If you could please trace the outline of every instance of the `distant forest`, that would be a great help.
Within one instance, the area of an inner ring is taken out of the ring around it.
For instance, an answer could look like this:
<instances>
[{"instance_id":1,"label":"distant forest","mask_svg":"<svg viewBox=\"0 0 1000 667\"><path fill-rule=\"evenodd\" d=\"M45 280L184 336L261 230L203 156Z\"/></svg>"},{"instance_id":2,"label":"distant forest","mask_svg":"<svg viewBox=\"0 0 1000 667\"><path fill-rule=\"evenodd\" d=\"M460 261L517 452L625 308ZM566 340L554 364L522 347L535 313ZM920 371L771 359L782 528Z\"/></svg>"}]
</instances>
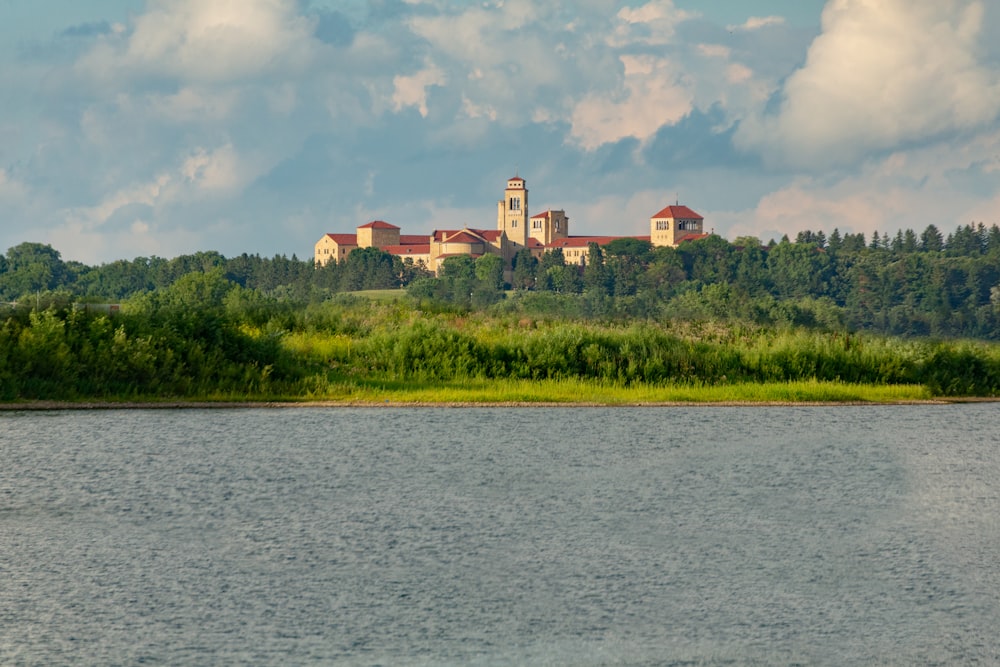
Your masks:
<instances>
[{"instance_id":1,"label":"distant forest","mask_svg":"<svg viewBox=\"0 0 1000 667\"><path fill-rule=\"evenodd\" d=\"M200 252L175 258L143 257L92 266L65 260L49 245L22 242L0 257L0 300L8 309L62 307L72 304L104 304L149 299L189 274L210 274L221 288L203 298L289 306L322 302L338 293L374 289L404 288L420 309L522 311L569 318L714 320L869 332L911 337L959 337L995 340L1000 337L1000 227L969 224L946 235L932 224L921 232L899 231L896 236L808 232L765 244L750 236L729 241L715 235L674 248L657 248L637 239L620 239L602 247L591 245L585 268L566 263L559 250L545 254L540 261L524 251L516 257L512 282L506 285L498 256L448 258L437 278L420 267L373 248L356 250L344 262L320 267L295 257L246 255L228 258L216 252Z\"/></svg>"}]
</instances>

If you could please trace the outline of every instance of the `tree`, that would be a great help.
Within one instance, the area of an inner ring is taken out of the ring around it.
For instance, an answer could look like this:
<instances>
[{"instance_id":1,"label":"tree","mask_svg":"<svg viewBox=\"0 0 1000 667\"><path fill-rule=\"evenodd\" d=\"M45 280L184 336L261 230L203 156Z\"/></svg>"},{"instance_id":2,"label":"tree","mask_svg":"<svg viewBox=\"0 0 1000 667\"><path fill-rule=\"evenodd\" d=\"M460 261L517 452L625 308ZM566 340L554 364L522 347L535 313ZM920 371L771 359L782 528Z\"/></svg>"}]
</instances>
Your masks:
<instances>
[{"instance_id":1,"label":"tree","mask_svg":"<svg viewBox=\"0 0 1000 667\"><path fill-rule=\"evenodd\" d=\"M400 287L400 277L403 272L402 260L398 257L374 247L354 249L346 258L342 286L349 291L355 291L373 289L391 289Z\"/></svg>"},{"instance_id":2,"label":"tree","mask_svg":"<svg viewBox=\"0 0 1000 667\"><path fill-rule=\"evenodd\" d=\"M524 247L519 250L514 259L513 285L515 289L533 289L536 285L538 261L532 254L528 248Z\"/></svg>"},{"instance_id":3,"label":"tree","mask_svg":"<svg viewBox=\"0 0 1000 667\"><path fill-rule=\"evenodd\" d=\"M828 241L828 247L830 251L835 252L841 249L843 240L838 228L835 228L831 234Z\"/></svg>"},{"instance_id":4,"label":"tree","mask_svg":"<svg viewBox=\"0 0 1000 667\"><path fill-rule=\"evenodd\" d=\"M804 244L780 244L768 252L767 262L770 278L777 296L788 298L793 298L809 296L818 297L827 295L832 266L828 255L813 243Z\"/></svg>"},{"instance_id":5,"label":"tree","mask_svg":"<svg viewBox=\"0 0 1000 667\"><path fill-rule=\"evenodd\" d=\"M941 233L935 225L929 224L921 235L921 250L928 252L940 252L944 247L943 237Z\"/></svg>"},{"instance_id":6,"label":"tree","mask_svg":"<svg viewBox=\"0 0 1000 667\"><path fill-rule=\"evenodd\" d=\"M604 250L612 293L617 296L627 296L636 294L638 284L638 276L646 269L652 250L652 244L648 241L629 238L622 238L613 241L605 246Z\"/></svg>"},{"instance_id":7,"label":"tree","mask_svg":"<svg viewBox=\"0 0 1000 667\"><path fill-rule=\"evenodd\" d=\"M7 300L11 300L42 291L52 290L66 285L67 273L66 266L61 257L60 253L47 244L33 243L26 242L10 248L6 256L6 271L0 274L0 295Z\"/></svg>"},{"instance_id":8,"label":"tree","mask_svg":"<svg viewBox=\"0 0 1000 667\"><path fill-rule=\"evenodd\" d=\"M598 244L591 241L588 245L588 252L587 259L583 274L583 281L585 290L606 295L609 294L608 275L604 261L603 251Z\"/></svg>"},{"instance_id":9,"label":"tree","mask_svg":"<svg viewBox=\"0 0 1000 667\"><path fill-rule=\"evenodd\" d=\"M503 260L500 256L493 254L486 254L476 260L474 268L475 275L481 286L495 291L499 291L503 289Z\"/></svg>"}]
</instances>

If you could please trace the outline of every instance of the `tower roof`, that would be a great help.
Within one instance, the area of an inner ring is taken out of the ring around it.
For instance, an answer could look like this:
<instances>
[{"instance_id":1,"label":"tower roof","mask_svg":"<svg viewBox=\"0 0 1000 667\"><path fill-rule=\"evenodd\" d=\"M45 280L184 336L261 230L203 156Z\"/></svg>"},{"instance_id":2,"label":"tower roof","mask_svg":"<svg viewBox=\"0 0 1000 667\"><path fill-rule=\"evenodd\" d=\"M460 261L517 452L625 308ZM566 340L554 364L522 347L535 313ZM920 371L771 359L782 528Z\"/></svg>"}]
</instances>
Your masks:
<instances>
[{"instance_id":1,"label":"tower roof","mask_svg":"<svg viewBox=\"0 0 1000 667\"><path fill-rule=\"evenodd\" d=\"M384 221L379 220L375 220L364 225L359 226L358 229L365 229L369 228L374 229L400 229L400 228Z\"/></svg>"},{"instance_id":2,"label":"tower roof","mask_svg":"<svg viewBox=\"0 0 1000 667\"><path fill-rule=\"evenodd\" d=\"M666 207L651 217L654 218L670 218L701 219L705 218L686 206L680 205L673 205Z\"/></svg>"}]
</instances>

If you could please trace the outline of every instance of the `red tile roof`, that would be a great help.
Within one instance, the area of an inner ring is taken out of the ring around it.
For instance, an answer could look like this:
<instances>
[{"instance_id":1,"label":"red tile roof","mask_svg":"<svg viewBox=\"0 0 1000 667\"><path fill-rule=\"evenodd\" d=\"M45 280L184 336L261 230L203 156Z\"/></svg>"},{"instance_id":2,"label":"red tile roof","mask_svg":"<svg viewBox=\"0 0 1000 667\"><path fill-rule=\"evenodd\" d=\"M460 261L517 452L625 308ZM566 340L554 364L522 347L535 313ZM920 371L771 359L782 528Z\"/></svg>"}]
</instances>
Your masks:
<instances>
[{"instance_id":1,"label":"red tile roof","mask_svg":"<svg viewBox=\"0 0 1000 667\"><path fill-rule=\"evenodd\" d=\"M358 229L363 229L367 228L376 229L400 229L400 228L384 221L379 220L375 220L364 225L359 226Z\"/></svg>"},{"instance_id":2,"label":"red tile roof","mask_svg":"<svg viewBox=\"0 0 1000 667\"><path fill-rule=\"evenodd\" d=\"M499 241L503 234L503 230L473 230L480 236L484 239L491 242L495 242Z\"/></svg>"},{"instance_id":3,"label":"red tile roof","mask_svg":"<svg viewBox=\"0 0 1000 667\"><path fill-rule=\"evenodd\" d=\"M533 216L532 217L531 219L546 219L549 217L550 211L547 211Z\"/></svg>"},{"instance_id":4,"label":"red tile roof","mask_svg":"<svg viewBox=\"0 0 1000 667\"><path fill-rule=\"evenodd\" d=\"M422 234L418 235L400 235L400 245L413 245L428 244L430 235L428 234Z\"/></svg>"},{"instance_id":5,"label":"red tile roof","mask_svg":"<svg viewBox=\"0 0 1000 667\"><path fill-rule=\"evenodd\" d=\"M511 182L516 181L524 183L524 179L518 176L514 176L516 177L509 178L508 181Z\"/></svg>"},{"instance_id":6,"label":"red tile roof","mask_svg":"<svg viewBox=\"0 0 1000 667\"><path fill-rule=\"evenodd\" d=\"M332 233L328 233L326 236L340 245L357 245L357 238L356 234Z\"/></svg>"},{"instance_id":7,"label":"red tile roof","mask_svg":"<svg viewBox=\"0 0 1000 667\"><path fill-rule=\"evenodd\" d=\"M484 240L490 242L497 242L503 235L503 230L484 230L469 228L465 228L461 230L434 230L431 236L433 240L439 242L446 241L451 242L457 234L464 232L470 233L480 238L476 240Z\"/></svg>"},{"instance_id":8,"label":"red tile roof","mask_svg":"<svg viewBox=\"0 0 1000 667\"><path fill-rule=\"evenodd\" d=\"M465 230L462 230L454 235L446 238L442 241L449 243L480 243L484 241L482 237Z\"/></svg>"},{"instance_id":9,"label":"red tile roof","mask_svg":"<svg viewBox=\"0 0 1000 667\"><path fill-rule=\"evenodd\" d=\"M651 217L654 218L672 218L677 219L681 218L688 219L703 219L705 218L686 206L680 205L668 206Z\"/></svg>"},{"instance_id":10,"label":"red tile roof","mask_svg":"<svg viewBox=\"0 0 1000 667\"><path fill-rule=\"evenodd\" d=\"M537 239L533 238L529 238L527 244L528 247L535 248L543 248L544 244Z\"/></svg>"}]
</instances>

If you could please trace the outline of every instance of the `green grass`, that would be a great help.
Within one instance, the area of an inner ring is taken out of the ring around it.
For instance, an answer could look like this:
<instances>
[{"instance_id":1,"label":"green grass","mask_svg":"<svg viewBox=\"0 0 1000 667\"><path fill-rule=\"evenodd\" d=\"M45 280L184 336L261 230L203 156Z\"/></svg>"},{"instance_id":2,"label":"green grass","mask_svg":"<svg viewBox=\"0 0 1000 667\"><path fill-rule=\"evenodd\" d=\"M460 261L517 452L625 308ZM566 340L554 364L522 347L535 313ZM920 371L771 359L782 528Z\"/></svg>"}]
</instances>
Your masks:
<instances>
[{"instance_id":1,"label":"green grass","mask_svg":"<svg viewBox=\"0 0 1000 667\"><path fill-rule=\"evenodd\" d=\"M682 403L701 404L724 403L753 404L784 403L901 403L933 399L926 387L910 385L865 385L830 382L806 381L783 383L748 383L714 386L623 386L583 380L486 380L444 381L431 384L414 381L342 381L312 393L304 400L372 403L459 404L501 404L632 405Z\"/></svg>"}]
</instances>

